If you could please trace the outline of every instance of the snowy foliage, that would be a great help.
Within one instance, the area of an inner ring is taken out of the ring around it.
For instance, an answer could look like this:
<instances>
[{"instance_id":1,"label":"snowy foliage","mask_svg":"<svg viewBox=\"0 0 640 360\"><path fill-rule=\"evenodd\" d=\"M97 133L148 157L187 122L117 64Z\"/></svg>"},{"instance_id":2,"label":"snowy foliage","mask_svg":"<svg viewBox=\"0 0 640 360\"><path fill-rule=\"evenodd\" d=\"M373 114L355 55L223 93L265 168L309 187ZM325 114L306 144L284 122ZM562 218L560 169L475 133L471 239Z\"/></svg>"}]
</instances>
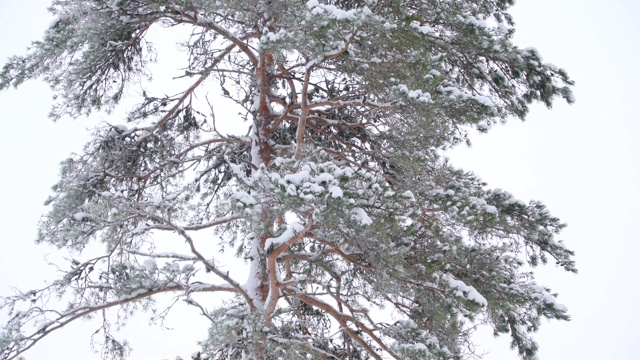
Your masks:
<instances>
[{"instance_id":1,"label":"snowy foliage","mask_svg":"<svg viewBox=\"0 0 640 360\"><path fill-rule=\"evenodd\" d=\"M544 62L534 49L520 49L512 44L513 24L507 10L512 0L437 1L339 0L228 1L217 0L54 0L51 9L58 19L25 56L12 57L0 72L0 88L19 85L30 78L44 78L57 94L52 118L85 116L97 110L112 110L122 99L127 88L150 76L147 66L157 56L145 33L153 26L190 26L192 33L181 46L187 54L183 77L194 78L193 84L176 95L159 95L146 88L139 103L128 112L127 126L100 125L83 151L62 163L60 177L48 202L50 210L40 224L39 241L73 251L75 260L59 266L67 273L47 287L4 297L0 305L11 317L0 331L0 359L15 359L44 337L68 323L111 308L125 308L120 322L126 322L126 314L142 309L162 314L153 301L155 294L174 293L212 322L195 359L459 359L477 356L469 351L470 334L477 324L489 324L497 334L508 334L523 359L534 359L538 344L531 338L543 318L568 320L567 312L551 290L535 283L531 268L550 259L566 271L576 271L571 252L555 237L564 225L539 202L524 203L503 190L491 189L473 174L451 167L442 151L467 140L467 130L488 131L494 124L512 117L524 118L532 101L550 105L558 97L573 101L566 72ZM210 88L237 104L238 117L252 124L244 137L221 134L216 127L217 105L201 100ZM249 269L249 279L239 279L200 249L202 236L215 239L226 257L235 253ZM128 356L128 344L114 339L105 320L103 357L118 359ZM182 252L156 252L156 240L164 235L178 237ZM29 305L54 294L70 301L65 309L52 309ZM83 251L92 243L102 242L103 255L89 257ZM200 294L221 292L231 294L224 302L205 300Z\"/></svg>"}]
</instances>

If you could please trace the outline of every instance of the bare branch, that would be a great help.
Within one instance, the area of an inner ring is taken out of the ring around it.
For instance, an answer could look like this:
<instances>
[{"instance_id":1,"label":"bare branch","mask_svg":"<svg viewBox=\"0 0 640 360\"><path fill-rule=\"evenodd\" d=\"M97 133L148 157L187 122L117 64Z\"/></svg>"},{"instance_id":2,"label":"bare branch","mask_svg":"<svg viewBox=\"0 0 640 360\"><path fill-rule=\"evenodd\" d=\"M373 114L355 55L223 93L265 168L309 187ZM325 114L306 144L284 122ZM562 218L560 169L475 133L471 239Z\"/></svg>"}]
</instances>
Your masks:
<instances>
[{"instance_id":1,"label":"bare branch","mask_svg":"<svg viewBox=\"0 0 640 360\"><path fill-rule=\"evenodd\" d=\"M141 300L157 294L170 292L187 290L191 292L215 292L219 291L228 292L237 292L232 287L197 283L188 285L175 284L153 289L140 289L128 296L123 297L119 299L94 306L84 306L72 309L62 313L59 317L46 323L41 325L40 329L23 338L24 345L14 349L7 353L6 360L16 359L22 354L52 332L59 329L76 320L94 313L114 307Z\"/></svg>"}]
</instances>

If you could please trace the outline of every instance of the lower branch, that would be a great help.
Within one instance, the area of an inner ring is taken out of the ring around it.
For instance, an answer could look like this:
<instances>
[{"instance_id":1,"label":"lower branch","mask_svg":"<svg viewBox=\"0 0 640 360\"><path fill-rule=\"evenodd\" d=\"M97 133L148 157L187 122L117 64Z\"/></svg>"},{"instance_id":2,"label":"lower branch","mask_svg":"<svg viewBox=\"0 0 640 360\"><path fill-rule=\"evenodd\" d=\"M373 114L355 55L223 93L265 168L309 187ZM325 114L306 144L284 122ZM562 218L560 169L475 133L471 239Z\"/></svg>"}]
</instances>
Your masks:
<instances>
[{"instance_id":1,"label":"lower branch","mask_svg":"<svg viewBox=\"0 0 640 360\"><path fill-rule=\"evenodd\" d=\"M8 360L17 359L22 354L48 335L53 332L78 319L99 311L137 301L159 294L164 293L178 291L201 292L213 292L217 291L232 292L238 292L234 289L227 286L194 283L196 284L174 284L160 288L150 289L141 289L128 296L117 299L117 300L93 306L83 306L63 312L54 320L52 320L40 326L40 329L35 331L31 334L22 338L20 343L16 343L12 346L8 346L9 352L1 354L3 359ZM16 315L12 320L19 320Z\"/></svg>"}]
</instances>

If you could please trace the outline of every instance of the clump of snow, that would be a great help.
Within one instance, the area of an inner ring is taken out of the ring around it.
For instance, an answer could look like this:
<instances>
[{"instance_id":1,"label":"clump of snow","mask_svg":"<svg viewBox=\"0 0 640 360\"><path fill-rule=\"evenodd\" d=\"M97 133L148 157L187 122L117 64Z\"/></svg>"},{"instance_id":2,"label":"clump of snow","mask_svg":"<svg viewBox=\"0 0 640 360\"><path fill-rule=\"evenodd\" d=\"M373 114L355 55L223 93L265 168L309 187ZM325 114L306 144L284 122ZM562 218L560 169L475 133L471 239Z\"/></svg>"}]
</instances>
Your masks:
<instances>
[{"instance_id":1,"label":"clump of snow","mask_svg":"<svg viewBox=\"0 0 640 360\"><path fill-rule=\"evenodd\" d=\"M370 225L374 222L372 220L365 211L365 210L359 207L358 207L351 209L351 215L352 219L358 221L363 225L368 226L366 225Z\"/></svg>"},{"instance_id":2,"label":"clump of snow","mask_svg":"<svg viewBox=\"0 0 640 360\"><path fill-rule=\"evenodd\" d=\"M397 25L396 24L392 24L388 22L387 22L382 26L387 30L392 30L397 28Z\"/></svg>"},{"instance_id":3,"label":"clump of snow","mask_svg":"<svg viewBox=\"0 0 640 360\"><path fill-rule=\"evenodd\" d=\"M357 20L365 16L372 14L371 10L366 6L362 8L356 9L344 10L339 8L334 5L326 4L320 4L318 0L309 0L306 4L308 9L310 10L311 14L316 15L325 14L334 19L339 20Z\"/></svg>"},{"instance_id":4,"label":"clump of snow","mask_svg":"<svg viewBox=\"0 0 640 360\"><path fill-rule=\"evenodd\" d=\"M261 42L276 42L289 36L289 34L286 30L282 29L281 29L277 32L269 32L269 30L265 28L262 35Z\"/></svg>"},{"instance_id":5,"label":"clump of snow","mask_svg":"<svg viewBox=\"0 0 640 360\"><path fill-rule=\"evenodd\" d=\"M472 98L481 104L488 107L492 107L493 106L493 102L492 101L489 97L481 95L474 95Z\"/></svg>"},{"instance_id":6,"label":"clump of snow","mask_svg":"<svg viewBox=\"0 0 640 360\"><path fill-rule=\"evenodd\" d=\"M231 198L240 202L246 205L254 205L256 204L256 200L249 194L243 191L237 191Z\"/></svg>"},{"instance_id":7,"label":"clump of snow","mask_svg":"<svg viewBox=\"0 0 640 360\"><path fill-rule=\"evenodd\" d=\"M543 301L548 304L552 305L555 308L563 312L569 311L568 310L568 308L564 305L557 302L556 298L552 295L548 293L544 293L546 294L543 294Z\"/></svg>"},{"instance_id":8,"label":"clump of snow","mask_svg":"<svg viewBox=\"0 0 640 360\"><path fill-rule=\"evenodd\" d=\"M288 195L295 196L297 193L297 189L295 185L293 184L289 184L286 188L286 192Z\"/></svg>"},{"instance_id":9,"label":"clump of snow","mask_svg":"<svg viewBox=\"0 0 640 360\"><path fill-rule=\"evenodd\" d=\"M506 205L510 205L514 204L525 207L526 205L526 203L525 202L514 197L510 195L510 196L505 202Z\"/></svg>"},{"instance_id":10,"label":"clump of snow","mask_svg":"<svg viewBox=\"0 0 640 360\"><path fill-rule=\"evenodd\" d=\"M145 224L141 223L137 225L136 228L131 231L131 234L135 235L143 233L149 229L149 227Z\"/></svg>"},{"instance_id":11,"label":"clump of snow","mask_svg":"<svg viewBox=\"0 0 640 360\"><path fill-rule=\"evenodd\" d=\"M429 103L432 101L431 96L428 92L424 92L420 90L413 90L409 89L406 85L402 84L395 86L394 88L402 94L406 95L409 98L425 103Z\"/></svg>"},{"instance_id":12,"label":"clump of snow","mask_svg":"<svg viewBox=\"0 0 640 360\"><path fill-rule=\"evenodd\" d=\"M486 205L484 208L485 211L492 214L497 215L498 213L498 211L496 207L491 205Z\"/></svg>"},{"instance_id":13,"label":"clump of snow","mask_svg":"<svg viewBox=\"0 0 640 360\"><path fill-rule=\"evenodd\" d=\"M448 287L455 290L454 294L459 297L461 297L479 304L483 306L487 306L487 301L474 287L467 285L463 282L454 278L447 274L442 277L443 280L447 282Z\"/></svg>"},{"instance_id":14,"label":"clump of snow","mask_svg":"<svg viewBox=\"0 0 640 360\"><path fill-rule=\"evenodd\" d=\"M479 19L471 15L469 15L465 17L467 18L462 18L463 21L468 24L478 27L483 28L487 28L488 26L487 22L485 20Z\"/></svg>"},{"instance_id":15,"label":"clump of snow","mask_svg":"<svg viewBox=\"0 0 640 360\"><path fill-rule=\"evenodd\" d=\"M267 250L273 246L277 246L281 244L285 243L291 239L304 230L304 226L302 223L295 221L289 225L285 231L279 236L274 238L269 238L266 240L264 248Z\"/></svg>"},{"instance_id":16,"label":"clump of snow","mask_svg":"<svg viewBox=\"0 0 640 360\"><path fill-rule=\"evenodd\" d=\"M542 58L537 48L533 47L528 47L522 50L525 52L527 52L535 56L539 59L543 59Z\"/></svg>"},{"instance_id":17,"label":"clump of snow","mask_svg":"<svg viewBox=\"0 0 640 360\"><path fill-rule=\"evenodd\" d=\"M93 218L92 215L89 214L85 212L77 212L79 213L75 213L72 217L77 221L88 221L92 219Z\"/></svg>"},{"instance_id":18,"label":"clump of snow","mask_svg":"<svg viewBox=\"0 0 640 360\"><path fill-rule=\"evenodd\" d=\"M330 174L325 172L326 173L321 173L316 176L313 180L313 181L317 183L326 182L328 183L334 180L335 178L334 176Z\"/></svg>"},{"instance_id":19,"label":"clump of snow","mask_svg":"<svg viewBox=\"0 0 640 360\"><path fill-rule=\"evenodd\" d=\"M415 201L415 197L413 193L410 191L408 190L406 191L401 195L414 201Z\"/></svg>"},{"instance_id":20,"label":"clump of snow","mask_svg":"<svg viewBox=\"0 0 640 360\"><path fill-rule=\"evenodd\" d=\"M337 186L330 186L328 189L329 192L333 198L340 198L344 196L343 192L341 188Z\"/></svg>"},{"instance_id":21,"label":"clump of snow","mask_svg":"<svg viewBox=\"0 0 640 360\"><path fill-rule=\"evenodd\" d=\"M435 30L433 27L426 25L422 25L419 23L415 21L411 23L411 27L415 28L420 32L424 34L428 35L435 32Z\"/></svg>"},{"instance_id":22,"label":"clump of snow","mask_svg":"<svg viewBox=\"0 0 640 360\"><path fill-rule=\"evenodd\" d=\"M302 185L303 182L307 181L311 178L310 175L309 171L303 170L299 172L294 174L288 174L284 176L284 180L292 183L298 185Z\"/></svg>"},{"instance_id":23,"label":"clump of snow","mask_svg":"<svg viewBox=\"0 0 640 360\"><path fill-rule=\"evenodd\" d=\"M418 343L414 344L402 344L400 345L402 348L414 350L423 351L427 351L428 349L426 345L421 343Z\"/></svg>"}]
</instances>

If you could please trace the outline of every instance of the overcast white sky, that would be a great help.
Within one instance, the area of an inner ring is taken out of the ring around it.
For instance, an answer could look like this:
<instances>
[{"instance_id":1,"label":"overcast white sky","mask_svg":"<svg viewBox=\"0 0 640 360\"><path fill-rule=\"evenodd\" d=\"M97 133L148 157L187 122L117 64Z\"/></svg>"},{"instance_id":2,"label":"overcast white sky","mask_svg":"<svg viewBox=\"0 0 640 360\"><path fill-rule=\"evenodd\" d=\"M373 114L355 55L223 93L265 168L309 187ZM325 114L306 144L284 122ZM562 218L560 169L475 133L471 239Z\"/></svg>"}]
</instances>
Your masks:
<instances>
[{"instance_id":1,"label":"overcast white sky","mask_svg":"<svg viewBox=\"0 0 640 360\"><path fill-rule=\"evenodd\" d=\"M538 336L541 359L636 359L640 330L640 274L637 266L640 249L638 235L640 192L640 142L635 140L640 132L638 118L640 71L640 0L519 0L513 10L517 24L516 41L520 46L535 46L546 60L566 69L576 82L575 93L578 102L572 106L558 103L552 111L535 107L525 124L515 120L475 139L472 149L460 148L451 153L455 164L479 174L490 186L502 188L525 200L538 199L547 204L553 213L569 224L561 237L577 253L578 275L563 274L551 268L540 271L539 280L561 294L559 300L569 307L573 320L569 322L545 322ZM53 123L45 117L52 103L47 85L31 81L19 89L0 92L0 230L0 293L6 293L9 285L27 288L41 285L44 278L51 278L54 269L45 266L44 256L52 249L33 247L36 225L51 185L57 180L58 163L74 151L80 151L86 137L85 128L91 124L81 120ZM126 332L135 349L132 358L136 360L171 359L176 355L188 356L204 333L194 320L175 317L168 319L175 330L152 333L143 315ZM51 20L46 10L49 0L0 0L0 63L10 55L23 53L30 40L39 39ZM77 360L98 359L89 349L89 335L98 325L85 322L63 330L26 355L27 359ZM506 340L496 342L479 337L483 349L490 352L485 359L517 359L516 353L509 350Z\"/></svg>"}]
</instances>

